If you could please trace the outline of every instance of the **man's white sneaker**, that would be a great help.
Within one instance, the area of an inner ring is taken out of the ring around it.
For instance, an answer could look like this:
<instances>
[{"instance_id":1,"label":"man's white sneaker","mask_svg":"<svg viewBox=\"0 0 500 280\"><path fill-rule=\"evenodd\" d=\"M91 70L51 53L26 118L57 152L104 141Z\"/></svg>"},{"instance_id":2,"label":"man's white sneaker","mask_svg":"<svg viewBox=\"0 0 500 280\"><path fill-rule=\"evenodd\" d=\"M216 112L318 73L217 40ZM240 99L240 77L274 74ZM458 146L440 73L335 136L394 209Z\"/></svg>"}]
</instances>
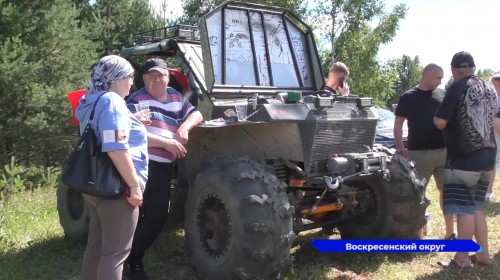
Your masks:
<instances>
[{"instance_id":1,"label":"man's white sneaker","mask_svg":"<svg viewBox=\"0 0 500 280\"><path fill-rule=\"evenodd\" d=\"M487 192L485 198L486 201L492 201L493 196L492 193Z\"/></svg>"}]
</instances>

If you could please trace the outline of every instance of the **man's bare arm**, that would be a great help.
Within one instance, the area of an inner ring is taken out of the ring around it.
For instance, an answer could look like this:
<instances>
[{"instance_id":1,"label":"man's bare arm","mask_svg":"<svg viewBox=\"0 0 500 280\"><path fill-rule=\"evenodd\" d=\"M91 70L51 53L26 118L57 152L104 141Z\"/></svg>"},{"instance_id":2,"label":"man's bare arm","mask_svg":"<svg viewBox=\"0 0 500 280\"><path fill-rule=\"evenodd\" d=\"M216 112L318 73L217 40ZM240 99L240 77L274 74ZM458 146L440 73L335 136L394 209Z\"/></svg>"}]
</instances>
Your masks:
<instances>
[{"instance_id":1,"label":"man's bare arm","mask_svg":"<svg viewBox=\"0 0 500 280\"><path fill-rule=\"evenodd\" d=\"M407 151L404 145L403 140L403 125L406 118L400 116L396 116L394 123L393 131L396 148L396 150L402 153L405 158L407 158Z\"/></svg>"},{"instance_id":2,"label":"man's bare arm","mask_svg":"<svg viewBox=\"0 0 500 280\"><path fill-rule=\"evenodd\" d=\"M437 128L441 130L444 130L442 129L446 128L448 122L447 120L436 117L434 117L434 123Z\"/></svg>"},{"instance_id":3,"label":"man's bare arm","mask_svg":"<svg viewBox=\"0 0 500 280\"><path fill-rule=\"evenodd\" d=\"M184 145L187 144L189 136L189 131L203 121L203 117L201 113L198 111L191 113L178 129L176 134L174 138L175 139Z\"/></svg>"}]
</instances>

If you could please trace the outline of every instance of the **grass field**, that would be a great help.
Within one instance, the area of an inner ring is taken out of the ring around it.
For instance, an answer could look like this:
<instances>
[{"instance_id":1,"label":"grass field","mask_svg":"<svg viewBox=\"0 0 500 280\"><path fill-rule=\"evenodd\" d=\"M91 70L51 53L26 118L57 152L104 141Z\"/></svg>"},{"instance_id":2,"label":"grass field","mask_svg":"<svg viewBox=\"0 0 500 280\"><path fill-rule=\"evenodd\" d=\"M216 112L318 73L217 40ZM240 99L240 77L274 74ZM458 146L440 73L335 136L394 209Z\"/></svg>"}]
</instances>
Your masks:
<instances>
[{"instance_id":1,"label":"grass field","mask_svg":"<svg viewBox=\"0 0 500 280\"><path fill-rule=\"evenodd\" d=\"M445 270L436 266L436 262L452 257L452 253L321 253L312 248L310 240L318 238L339 238L339 235L327 236L318 231L310 231L300 234L291 250L292 262L285 275L285 279L419 279L500 279L500 183L496 183L496 199L487 205L486 210L489 227L489 237L491 253L495 259L495 264L490 267L476 267L465 270ZM84 246L67 241L64 237L57 217L55 190L42 189L32 193L19 194L9 200L7 206L0 206L0 279L10 280L25 279L78 279ZM171 229L164 231L146 257L146 268L152 279L196 279L196 274L191 267L184 246L183 231ZM432 232L425 238L441 238L443 234L441 217L437 203L437 192L434 185L429 185L427 196L431 201L430 212L432 216Z\"/></svg>"}]
</instances>

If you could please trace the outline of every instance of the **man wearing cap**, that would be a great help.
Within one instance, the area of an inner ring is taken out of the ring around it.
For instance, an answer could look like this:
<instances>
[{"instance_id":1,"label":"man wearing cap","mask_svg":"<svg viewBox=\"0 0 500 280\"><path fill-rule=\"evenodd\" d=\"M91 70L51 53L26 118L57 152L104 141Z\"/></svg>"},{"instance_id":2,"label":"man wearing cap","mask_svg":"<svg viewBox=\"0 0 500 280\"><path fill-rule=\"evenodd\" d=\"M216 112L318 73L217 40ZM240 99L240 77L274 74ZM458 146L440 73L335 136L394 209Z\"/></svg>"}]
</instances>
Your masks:
<instances>
[{"instance_id":1,"label":"man wearing cap","mask_svg":"<svg viewBox=\"0 0 500 280\"><path fill-rule=\"evenodd\" d=\"M498 72L494 72L491 78L491 82L493 85L497 94L497 108L500 108L500 71L496 71ZM495 170L496 172L492 172L491 175L486 195L486 200L490 202L493 198L493 187L497 171ZM495 164L496 162L496 167L499 163L500 157L500 131L495 131L495 138L497 145L497 154Z\"/></svg>"},{"instance_id":2,"label":"man wearing cap","mask_svg":"<svg viewBox=\"0 0 500 280\"><path fill-rule=\"evenodd\" d=\"M146 251L158 236L167 220L169 207L171 178L175 160L184 157L187 152L184 146L188 141L189 131L203 121L201 113L181 94L167 85L169 81L169 74L167 65L163 59L155 58L146 61L141 70L144 83L144 87L131 95L127 102L131 111L135 110L133 104L148 100L151 113L151 123L147 127L148 133L149 175L144 196L144 201L139 213L139 220L135 233L131 251L127 261L128 267L124 272L124 279L148 279L142 260Z\"/></svg>"},{"instance_id":3,"label":"man wearing cap","mask_svg":"<svg viewBox=\"0 0 500 280\"><path fill-rule=\"evenodd\" d=\"M439 199L442 210L442 193L446 156L446 150L442 133L439 129L436 128L433 122L434 113L443 100L445 92L438 87L441 83L444 74L442 68L436 64L432 63L426 66L422 72L422 77L418 85L402 94L395 111L395 119L393 131L397 151L401 153L404 157L415 162L415 166L420 176L426 179L426 187L432 175L433 176L440 195ZM445 239L454 239L454 219L453 215L444 215L445 227ZM408 150L404 145L402 136L403 132L402 128L405 120L408 120Z\"/></svg>"},{"instance_id":4,"label":"man wearing cap","mask_svg":"<svg viewBox=\"0 0 500 280\"><path fill-rule=\"evenodd\" d=\"M496 112L496 95L494 89L485 81L474 75L475 71L474 59L469 52L459 52L454 55L451 62L451 70L454 81L447 90L442 103L435 114L434 123L438 128L443 130L447 149L447 156L443 192L443 202L445 215L457 214L457 239L470 239L474 236L477 243L482 247L482 251L477 253L469 258L468 252L457 252L454 258L446 261L438 262L439 265L459 268L470 267L471 261L477 264L490 265L492 261L488 246L488 231L483 206L489 179L495 165L496 148L493 125Z\"/></svg>"}]
</instances>

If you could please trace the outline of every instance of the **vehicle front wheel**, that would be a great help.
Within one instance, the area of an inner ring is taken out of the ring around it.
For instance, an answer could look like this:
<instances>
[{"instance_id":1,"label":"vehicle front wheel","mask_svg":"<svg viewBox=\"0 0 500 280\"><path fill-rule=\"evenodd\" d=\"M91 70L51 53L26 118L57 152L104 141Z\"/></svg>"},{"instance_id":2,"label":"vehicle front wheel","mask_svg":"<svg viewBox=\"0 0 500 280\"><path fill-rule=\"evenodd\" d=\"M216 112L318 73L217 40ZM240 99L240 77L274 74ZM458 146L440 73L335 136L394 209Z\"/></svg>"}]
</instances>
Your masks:
<instances>
[{"instance_id":1,"label":"vehicle front wheel","mask_svg":"<svg viewBox=\"0 0 500 280\"><path fill-rule=\"evenodd\" d=\"M381 175L366 176L346 184L359 190L368 190L370 195L358 198L361 206L362 204L365 210L363 215L339 226L339 230L343 239L411 239L418 238L418 233L425 223L425 214L429 201L425 196L425 188L423 183L418 177L418 175L413 165L399 154L394 154L393 149L379 148L378 152L383 152L388 155L387 166L391 176L387 180Z\"/></svg>"},{"instance_id":2,"label":"vehicle front wheel","mask_svg":"<svg viewBox=\"0 0 500 280\"><path fill-rule=\"evenodd\" d=\"M292 229L292 216L294 212L294 208L290 206L286 193L286 184L278 180L267 167L247 157L226 156L218 158L202 167L190 188L186 204L185 228L187 248L193 264L201 279L221 280L228 279L278 279L289 261L290 249L295 236Z\"/></svg>"}]
</instances>

